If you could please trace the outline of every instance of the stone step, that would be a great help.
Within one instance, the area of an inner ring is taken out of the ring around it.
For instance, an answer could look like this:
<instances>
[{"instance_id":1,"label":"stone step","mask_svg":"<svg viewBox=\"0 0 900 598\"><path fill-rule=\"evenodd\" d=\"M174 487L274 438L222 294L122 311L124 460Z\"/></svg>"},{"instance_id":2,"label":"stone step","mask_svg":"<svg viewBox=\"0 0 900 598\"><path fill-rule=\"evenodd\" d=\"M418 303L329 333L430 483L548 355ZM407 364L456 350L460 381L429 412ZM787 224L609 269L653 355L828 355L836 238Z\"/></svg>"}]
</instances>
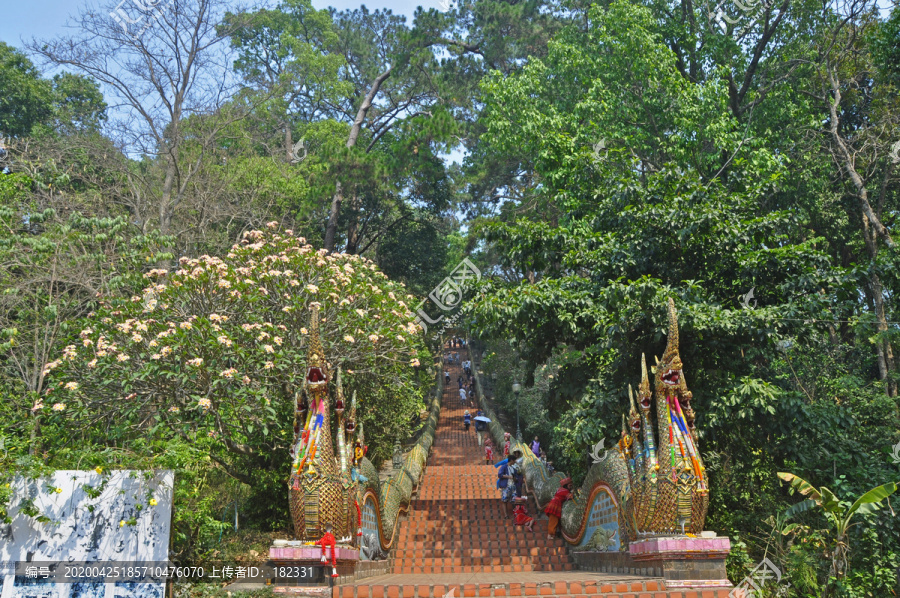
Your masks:
<instances>
[{"instance_id":1,"label":"stone step","mask_svg":"<svg viewBox=\"0 0 900 598\"><path fill-rule=\"evenodd\" d=\"M440 565L461 566L490 566L550 564L563 564L567 562L574 562L566 555L491 555L485 556L453 555L449 556L426 557L428 556L398 557L394 559L395 566L436 566Z\"/></svg>"},{"instance_id":2,"label":"stone step","mask_svg":"<svg viewBox=\"0 0 900 598\"><path fill-rule=\"evenodd\" d=\"M402 548L395 549L394 558L413 558L417 557L428 558L437 558L457 556L471 556L475 557L500 556L496 553L508 551L508 547L496 546L460 547L429 546L413 547L401 544ZM521 546L521 554L532 556L566 556L569 554L564 547L550 546L551 547ZM461 555L461 550L467 554ZM440 556L433 553L441 553Z\"/></svg>"},{"instance_id":3,"label":"stone step","mask_svg":"<svg viewBox=\"0 0 900 598\"><path fill-rule=\"evenodd\" d=\"M544 598L559 597L576 598L604 596L610 598L728 598L730 589L724 588L694 589L666 589L661 579L636 582L579 582L561 581L538 583L467 583L463 584L369 585L341 586L334 588L332 598L442 598L450 596L456 598L538 596Z\"/></svg>"}]
</instances>

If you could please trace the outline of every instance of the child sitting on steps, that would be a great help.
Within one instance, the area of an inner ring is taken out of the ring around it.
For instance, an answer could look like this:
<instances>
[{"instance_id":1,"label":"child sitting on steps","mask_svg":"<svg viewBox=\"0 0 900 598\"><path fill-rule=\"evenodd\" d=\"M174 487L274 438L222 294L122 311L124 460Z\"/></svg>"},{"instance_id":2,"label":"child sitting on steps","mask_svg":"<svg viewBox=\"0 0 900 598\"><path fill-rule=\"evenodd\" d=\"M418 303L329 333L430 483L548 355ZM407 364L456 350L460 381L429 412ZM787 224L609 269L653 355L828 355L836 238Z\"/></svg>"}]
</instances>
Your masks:
<instances>
[{"instance_id":1,"label":"child sitting on steps","mask_svg":"<svg viewBox=\"0 0 900 598\"><path fill-rule=\"evenodd\" d=\"M535 531L533 529L534 518L528 515L527 504L527 496L521 496L513 499L515 506L513 513L515 517L515 524L518 526L524 526L531 532Z\"/></svg>"}]
</instances>

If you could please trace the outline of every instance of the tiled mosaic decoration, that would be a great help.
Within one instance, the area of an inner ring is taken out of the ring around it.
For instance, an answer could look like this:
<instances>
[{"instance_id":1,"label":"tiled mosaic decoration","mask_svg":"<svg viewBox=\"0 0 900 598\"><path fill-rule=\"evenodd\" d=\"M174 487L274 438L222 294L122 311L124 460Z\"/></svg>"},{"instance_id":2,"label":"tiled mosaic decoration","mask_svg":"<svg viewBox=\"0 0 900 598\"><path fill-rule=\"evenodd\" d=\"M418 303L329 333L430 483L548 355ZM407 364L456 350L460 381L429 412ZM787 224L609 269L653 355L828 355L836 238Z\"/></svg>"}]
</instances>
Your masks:
<instances>
[{"instance_id":1,"label":"tiled mosaic decoration","mask_svg":"<svg viewBox=\"0 0 900 598\"><path fill-rule=\"evenodd\" d=\"M377 514L374 500L370 499L366 501L362 507L362 526L364 539L364 544L367 549L369 544L378 544L378 531ZM361 551L361 560L372 560L373 555L371 551L365 549Z\"/></svg>"},{"instance_id":2,"label":"tiled mosaic decoration","mask_svg":"<svg viewBox=\"0 0 900 598\"><path fill-rule=\"evenodd\" d=\"M581 541L578 546L583 547L590 543L597 529L601 527L611 532L618 531L618 509L607 492L602 491L597 493L589 512L587 524ZM618 551L620 548L620 539L617 533L612 540L614 543L606 550L613 551Z\"/></svg>"}]
</instances>

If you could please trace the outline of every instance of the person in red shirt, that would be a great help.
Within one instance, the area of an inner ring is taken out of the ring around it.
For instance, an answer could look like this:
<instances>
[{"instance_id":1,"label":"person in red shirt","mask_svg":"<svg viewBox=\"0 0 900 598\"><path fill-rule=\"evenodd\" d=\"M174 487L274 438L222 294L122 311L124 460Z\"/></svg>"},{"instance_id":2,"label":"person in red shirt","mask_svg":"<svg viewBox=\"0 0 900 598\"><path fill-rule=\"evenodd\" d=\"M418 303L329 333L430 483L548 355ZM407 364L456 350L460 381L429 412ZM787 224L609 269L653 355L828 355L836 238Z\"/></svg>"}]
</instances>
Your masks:
<instances>
[{"instance_id":1,"label":"person in red shirt","mask_svg":"<svg viewBox=\"0 0 900 598\"><path fill-rule=\"evenodd\" d=\"M545 508L544 513L548 515L549 520L548 531L548 539L553 539L562 514L562 507L566 500L571 499L572 479L567 477L560 481L560 487L556 492L554 496Z\"/></svg>"},{"instance_id":2,"label":"person in red shirt","mask_svg":"<svg viewBox=\"0 0 900 598\"><path fill-rule=\"evenodd\" d=\"M504 450L504 456L509 457L511 445L510 434L509 432L504 432L504 440L505 440L503 448Z\"/></svg>"},{"instance_id":3,"label":"person in red shirt","mask_svg":"<svg viewBox=\"0 0 900 598\"><path fill-rule=\"evenodd\" d=\"M535 531L533 529L534 518L528 515L527 504L527 499L526 495L521 497L516 497L513 501L516 505L513 511L515 518L515 525L523 525L531 532Z\"/></svg>"},{"instance_id":4,"label":"person in red shirt","mask_svg":"<svg viewBox=\"0 0 900 598\"><path fill-rule=\"evenodd\" d=\"M484 448L486 464L493 464L493 452L492 443L489 437L484 440Z\"/></svg>"}]
</instances>

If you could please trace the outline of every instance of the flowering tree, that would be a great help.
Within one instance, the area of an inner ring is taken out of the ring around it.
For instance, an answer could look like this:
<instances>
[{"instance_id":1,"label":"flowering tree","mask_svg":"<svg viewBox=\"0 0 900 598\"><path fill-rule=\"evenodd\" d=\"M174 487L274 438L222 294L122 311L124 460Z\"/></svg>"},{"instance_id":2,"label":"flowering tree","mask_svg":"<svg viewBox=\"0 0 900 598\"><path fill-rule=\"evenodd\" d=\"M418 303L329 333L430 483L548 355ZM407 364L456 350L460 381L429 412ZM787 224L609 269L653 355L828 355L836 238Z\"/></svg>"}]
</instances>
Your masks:
<instances>
[{"instance_id":1,"label":"flowering tree","mask_svg":"<svg viewBox=\"0 0 900 598\"><path fill-rule=\"evenodd\" d=\"M54 382L33 409L45 412L70 431L102 429L109 438L129 437L137 431L160 432L212 445L211 456L236 477L249 482L250 476L233 462L234 455L269 455L272 466L286 459L292 432L292 400L304 380L310 304L319 303L321 341L332 371L342 365L348 392L358 388L365 418L390 428L408 420L422 395L416 367L430 359L402 286L388 280L370 261L359 256L319 252L289 231L277 233L278 223L271 222L268 231L252 231L222 259L206 256L196 259L181 258L178 271L152 270L146 275L151 281L141 296L101 306L80 334L80 344L67 346L62 356L46 366Z\"/></svg>"}]
</instances>

